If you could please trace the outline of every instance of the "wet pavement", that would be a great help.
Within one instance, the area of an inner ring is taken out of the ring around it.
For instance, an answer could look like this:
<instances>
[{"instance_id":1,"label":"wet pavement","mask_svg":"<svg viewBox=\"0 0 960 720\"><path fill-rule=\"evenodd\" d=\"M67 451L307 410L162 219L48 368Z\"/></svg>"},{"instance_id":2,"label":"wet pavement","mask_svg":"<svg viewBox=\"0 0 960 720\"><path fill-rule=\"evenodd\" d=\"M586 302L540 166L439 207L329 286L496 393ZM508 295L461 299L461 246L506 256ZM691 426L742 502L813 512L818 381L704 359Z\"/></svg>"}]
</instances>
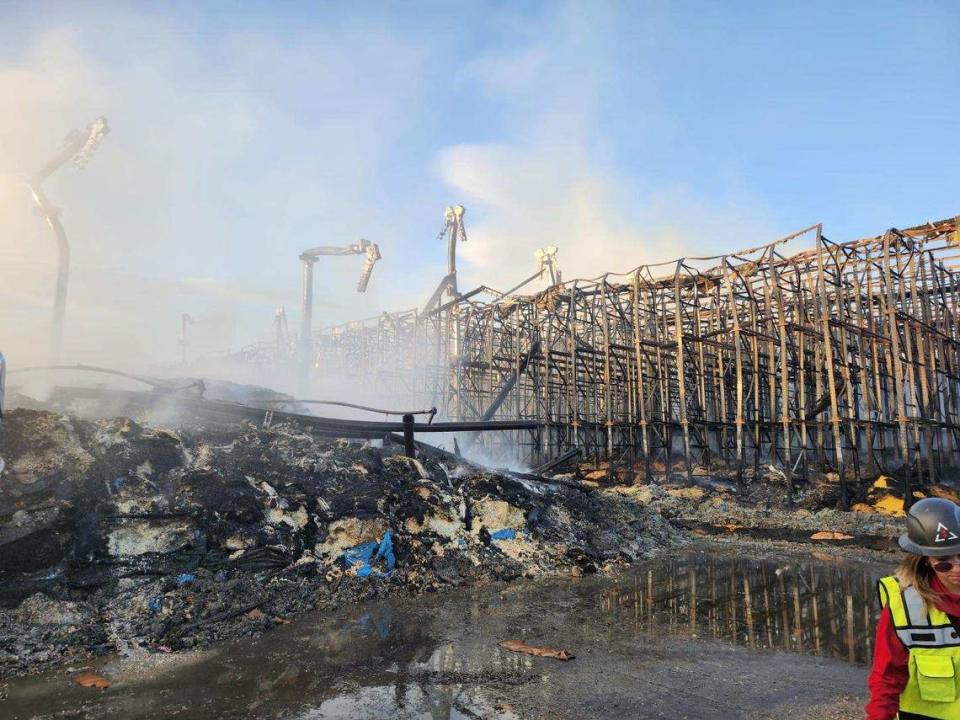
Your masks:
<instances>
[{"instance_id":1,"label":"wet pavement","mask_svg":"<svg viewBox=\"0 0 960 720\"><path fill-rule=\"evenodd\" d=\"M616 578L593 576L501 584L357 605L332 613L314 613L257 639L224 644L205 652L131 656L89 666L113 681L107 690L82 689L71 682L68 668L0 686L0 718L268 718L306 720L333 718L391 718L435 720L461 718L600 718L827 717L860 717L876 612L874 583L889 567L821 556L767 556L758 560L727 552L682 550L636 566ZM496 645L506 639L566 649L577 657L567 662L510 653Z\"/></svg>"}]
</instances>

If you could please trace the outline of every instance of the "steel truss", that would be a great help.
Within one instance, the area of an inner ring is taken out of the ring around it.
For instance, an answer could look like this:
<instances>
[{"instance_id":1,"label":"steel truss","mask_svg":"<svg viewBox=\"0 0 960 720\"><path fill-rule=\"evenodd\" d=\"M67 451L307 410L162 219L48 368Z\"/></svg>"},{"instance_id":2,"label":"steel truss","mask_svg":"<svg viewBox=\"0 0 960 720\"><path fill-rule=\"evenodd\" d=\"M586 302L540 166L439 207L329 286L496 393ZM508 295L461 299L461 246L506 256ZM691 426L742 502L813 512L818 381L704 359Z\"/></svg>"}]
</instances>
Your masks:
<instances>
[{"instance_id":1,"label":"steel truss","mask_svg":"<svg viewBox=\"0 0 960 720\"><path fill-rule=\"evenodd\" d=\"M933 480L960 462L960 277L956 263L960 239L956 218L856 241L836 244L817 225L770 244L719 257L693 258L556 285L536 295L484 298L471 294L426 314L414 310L328 328L316 337L317 368L375 396L414 406L436 405L448 420L505 419L537 421L537 430L485 434L475 445L495 458L537 465L575 446L593 460L633 464L647 473L730 471L741 479L771 464L791 483L815 472L836 471L841 480L909 467ZM812 244L813 248L787 255L787 246Z\"/></svg>"}]
</instances>

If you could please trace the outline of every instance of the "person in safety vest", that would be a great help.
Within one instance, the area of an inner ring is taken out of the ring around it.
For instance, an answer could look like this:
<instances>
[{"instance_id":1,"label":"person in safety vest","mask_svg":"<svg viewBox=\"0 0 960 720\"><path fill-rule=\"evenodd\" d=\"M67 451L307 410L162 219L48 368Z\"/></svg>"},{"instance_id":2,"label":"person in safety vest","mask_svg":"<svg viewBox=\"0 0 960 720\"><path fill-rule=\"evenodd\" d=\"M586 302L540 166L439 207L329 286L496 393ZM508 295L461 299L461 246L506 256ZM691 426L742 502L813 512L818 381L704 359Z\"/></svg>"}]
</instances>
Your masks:
<instances>
[{"instance_id":1,"label":"person in safety vest","mask_svg":"<svg viewBox=\"0 0 960 720\"><path fill-rule=\"evenodd\" d=\"M921 720L925 719L960 720L960 506L946 499L933 497L921 500L912 506L906 518L907 532L899 538L899 546L908 553L894 575L880 579L878 589L882 610L877 627L873 665L868 681L871 697L866 707L867 720Z\"/></svg>"}]
</instances>

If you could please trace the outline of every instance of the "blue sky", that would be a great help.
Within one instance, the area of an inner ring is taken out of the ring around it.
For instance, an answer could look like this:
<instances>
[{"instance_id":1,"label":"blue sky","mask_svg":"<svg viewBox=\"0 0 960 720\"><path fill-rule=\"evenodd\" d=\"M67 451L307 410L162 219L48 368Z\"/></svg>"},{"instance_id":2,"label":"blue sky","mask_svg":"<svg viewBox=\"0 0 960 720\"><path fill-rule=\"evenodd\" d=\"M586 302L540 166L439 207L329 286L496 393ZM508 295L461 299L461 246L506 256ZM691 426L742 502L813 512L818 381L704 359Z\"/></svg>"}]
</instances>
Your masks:
<instances>
[{"instance_id":1,"label":"blue sky","mask_svg":"<svg viewBox=\"0 0 960 720\"><path fill-rule=\"evenodd\" d=\"M533 271L533 249L554 243L566 277L590 276L677 257L718 253L764 242L820 221L832 239L847 239L960 213L960 6L954 3L368 3L56 3L0 1L0 319L0 344L28 357L42 345L52 292L53 242L32 212L21 183L69 130L105 113L113 129L87 170L58 172L47 189L60 206L75 251L68 346L76 360L93 361L121 346L134 356L173 357L180 312L196 315L209 351L269 337L274 307L284 303L295 322L298 287L297 254L309 245L349 243L362 236L380 243L384 256L365 297L351 293L360 261L332 260L317 287L318 324L421 305L444 272L444 247L436 239L446 204L465 204L470 241L462 247L463 287L480 282L503 288Z\"/></svg>"}]
</instances>

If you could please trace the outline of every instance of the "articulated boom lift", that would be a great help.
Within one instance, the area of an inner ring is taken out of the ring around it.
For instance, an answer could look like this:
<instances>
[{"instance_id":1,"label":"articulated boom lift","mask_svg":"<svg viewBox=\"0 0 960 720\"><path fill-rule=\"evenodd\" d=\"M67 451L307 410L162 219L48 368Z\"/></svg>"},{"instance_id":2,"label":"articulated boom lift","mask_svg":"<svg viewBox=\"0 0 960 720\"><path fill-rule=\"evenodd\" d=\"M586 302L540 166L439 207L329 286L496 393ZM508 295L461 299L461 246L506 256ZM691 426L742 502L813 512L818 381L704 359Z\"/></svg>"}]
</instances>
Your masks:
<instances>
[{"instance_id":1,"label":"articulated boom lift","mask_svg":"<svg viewBox=\"0 0 960 720\"><path fill-rule=\"evenodd\" d=\"M467 237L463 221L465 209L461 204L446 207L444 215L445 224L438 235L438 239L446 234L448 239L448 273L442 280L424 307L423 313L427 313L439 306L445 292L448 294L450 300L454 300L460 297L457 284L456 257L456 241L467 242Z\"/></svg>"},{"instance_id":2,"label":"articulated boom lift","mask_svg":"<svg viewBox=\"0 0 960 720\"><path fill-rule=\"evenodd\" d=\"M377 244L362 239L357 243L341 246L321 246L305 250L300 256L303 266L303 287L300 346L300 392L302 397L307 396L309 367L312 353L312 312L313 290L313 271L314 265L320 257L331 256L365 255L365 260L357 287L357 292L365 292L375 263L382 257Z\"/></svg>"},{"instance_id":3,"label":"articulated boom lift","mask_svg":"<svg viewBox=\"0 0 960 720\"><path fill-rule=\"evenodd\" d=\"M61 210L48 200L42 188L43 182L57 170L71 160L80 168L84 167L109 130L106 118L98 116L83 132L75 131L66 136L63 148L32 177L27 184L36 205L39 214L52 230L56 239L58 252L58 268L52 320L50 356L52 363L57 364L60 359L69 275L70 251L66 234L60 219Z\"/></svg>"}]
</instances>

